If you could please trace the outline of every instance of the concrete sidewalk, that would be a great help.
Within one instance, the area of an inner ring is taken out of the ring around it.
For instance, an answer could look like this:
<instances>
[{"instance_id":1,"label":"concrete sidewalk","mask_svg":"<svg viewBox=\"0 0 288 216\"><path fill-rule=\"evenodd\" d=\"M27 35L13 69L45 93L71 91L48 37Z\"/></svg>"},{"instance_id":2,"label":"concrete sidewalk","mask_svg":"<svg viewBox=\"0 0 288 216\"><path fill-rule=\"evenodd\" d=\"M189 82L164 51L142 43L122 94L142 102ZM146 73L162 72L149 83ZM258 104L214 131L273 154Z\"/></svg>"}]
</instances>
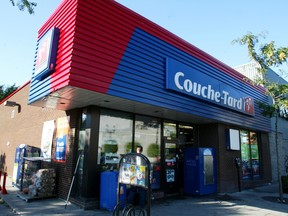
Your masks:
<instances>
[{"instance_id":1,"label":"concrete sidewalk","mask_svg":"<svg viewBox=\"0 0 288 216\"><path fill-rule=\"evenodd\" d=\"M179 216L194 215L200 216L215 215L227 215L231 216L236 215L243 215L264 216L262 215L277 216L288 215L288 194L284 194L284 197L287 203L280 203L276 200L279 197L277 184L270 184L265 186L240 192L224 194L216 194L205 196L180 196L157 200L152 200L151 216L164 216L175 215ZM84 216L101 215L112 215L112 212L104 210L83 210L73 204L68 204L66 209L65 207L66 203L65 200L57 198L39 199L27 202L17 197L18 188L13 187L8 177L8 179L6 188L8 193L7 195L0 195L6 204L0 204L0 215L45 215L80 215Z\"/></svg>"}]
</instances>

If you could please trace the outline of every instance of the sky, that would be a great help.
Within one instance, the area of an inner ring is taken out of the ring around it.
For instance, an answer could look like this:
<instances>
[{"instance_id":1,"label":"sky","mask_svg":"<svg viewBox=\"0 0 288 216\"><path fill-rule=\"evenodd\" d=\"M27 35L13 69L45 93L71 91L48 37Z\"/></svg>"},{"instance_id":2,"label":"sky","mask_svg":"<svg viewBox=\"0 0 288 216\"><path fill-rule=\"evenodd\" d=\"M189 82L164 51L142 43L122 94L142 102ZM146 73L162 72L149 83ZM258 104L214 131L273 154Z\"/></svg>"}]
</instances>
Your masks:
<instances>
[{"instance_id":1,"label":"sky","mask_svg":"<svg viewBox=\"0 0 288 216\"><path fill-rule=\"evenodd\" d=\"M239 1L233 0L137 0L116 0L121 4L129 8L159 25L214 57L229 66L233 67L247 63L250 61L247 54L247 48L238 44L232 44L232 41L250 32L254 34L258 34L266 32L266 39L262 39L260 43L266 43L271 41L275 41L277 47L288 46L288 30L287 25L288 15L287 11L288 5L288 0L243 0ZM17 7L12 6L10 0L3 0L1 4L0 13L0 25L1 29L0 34L0 85L13 85L20 86L31 80L37 40L37 33L40 28L63 0L33 0L37 5L34 15L30 15L27 11L19 11Z\"/></svg>"}]
</instances>

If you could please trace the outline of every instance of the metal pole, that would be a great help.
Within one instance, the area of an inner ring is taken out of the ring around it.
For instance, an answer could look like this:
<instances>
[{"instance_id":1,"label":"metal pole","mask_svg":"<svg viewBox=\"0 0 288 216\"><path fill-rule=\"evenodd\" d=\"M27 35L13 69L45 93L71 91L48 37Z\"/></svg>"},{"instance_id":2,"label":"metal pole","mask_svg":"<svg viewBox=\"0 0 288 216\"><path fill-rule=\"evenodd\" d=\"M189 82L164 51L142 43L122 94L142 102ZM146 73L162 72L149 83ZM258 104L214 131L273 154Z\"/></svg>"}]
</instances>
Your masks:
<instances>
[{"instance_id":1,"label":"metal pole","mask_svg":"<svg viewBox=\"0 0 288 216\"><path fill-rule=\"evenodd\" d=\"M238 186L238 189L240 193L241 191L241 186L240 173L240 169L241 165L240 158L236 158L234 159L235 163L235 164L237 171Z\"/></svg>"},{"instance_id":2,"label":"metal pole","mask_svg":"<svg viewBox=\"0 0 288 216\"><path fill-rule=\"evenodd\" d=\"M238 179L238 189L240 193L241 191L241 186L240 175L240 171L239 167L237 167Z\"/></svg>"},{"instance_id":3,"label":"metal pole","mask_svg":"<svg viewBox=\"0 0 288 216\"><path fill-rule=\"evenodd\" d=\"M70 196L74 181L75 177L77 173L79 163L80 159L81 155L82 157L82 153L81 151L78 157L75 169L72 180L70 186L69 192L68 193L66 202L65 206L65 210L66 209Z\"/></svg>"}]
</instances>

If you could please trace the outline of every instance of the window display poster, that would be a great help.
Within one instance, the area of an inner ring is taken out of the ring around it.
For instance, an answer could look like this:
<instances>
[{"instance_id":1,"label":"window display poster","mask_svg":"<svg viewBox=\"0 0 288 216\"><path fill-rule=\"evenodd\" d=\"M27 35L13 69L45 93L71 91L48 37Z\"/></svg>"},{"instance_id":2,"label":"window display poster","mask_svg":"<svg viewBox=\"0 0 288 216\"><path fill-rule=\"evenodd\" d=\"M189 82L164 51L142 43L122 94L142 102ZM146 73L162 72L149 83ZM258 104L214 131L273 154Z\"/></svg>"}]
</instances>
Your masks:
<instances>
[{"instance_id":1,"label":"window display poster","mask_svg":"<svg viewBox=\"0 0 288 216\"><path fill-rule=\"evenodd\" d=\"M52 145L54 130L55 127L54 120L50 120L52 121L48 121L44 122L43 127L42 133L41 146L42 157L44 158L51 159Z\"/></svg>"},{"instance_id":2,"label":"window display poster","mask_svg":"<svg viewBox=\"0 0 288 216\"><path fill-rule=\"evenodd\" d=\"M175 182L175 170L173 169L167 169L166 172L166 181L169 182Z\"/></svg>"},{"instance_id":3,"label":"window display poster","mask_svg":"<svg viewBox=\"0 0 288 216\"><path fill-rule=\"evenodd\" d=\"M56 144L54 160L57 162L65 162L66 160L66 155L67 141L69 129L69 117L64 117L62 118L58 118L57 121L56 128L57 126L56 137Z\"/></svg>"},{"instance_id":4,"label":"window display poster","mask_svg":"<svg viewBox=\"0 0 288 216\"><path fill-rule=\"evenodd\" d=\"M246 144L242 144L241 147L241 153L242 161L248 161L249 159L249 155L250 151L249 150L249 146Z\"/></svg>"},{"instance_id":5,"label":"window display poster","mask_svg":"<svg viewBox=\"0 0 288 216\"><path fill-rule=\"evenodd\" d=\"M252 159L259 159L258 146L259 145L251 145L251 153Z\"/></svg>"}]
</instances>

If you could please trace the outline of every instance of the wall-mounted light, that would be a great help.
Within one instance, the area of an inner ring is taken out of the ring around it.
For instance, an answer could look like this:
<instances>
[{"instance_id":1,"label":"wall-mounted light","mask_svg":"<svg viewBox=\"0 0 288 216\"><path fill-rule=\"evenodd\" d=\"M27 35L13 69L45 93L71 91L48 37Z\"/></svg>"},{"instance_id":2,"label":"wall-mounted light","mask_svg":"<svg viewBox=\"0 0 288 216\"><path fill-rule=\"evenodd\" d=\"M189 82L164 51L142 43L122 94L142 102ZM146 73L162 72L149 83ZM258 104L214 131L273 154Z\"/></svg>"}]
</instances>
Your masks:
<instances>
[{"instance_id":1,"label":"wall-mounted light","mask_svg":"<svg viewBox=\"0 0 288 216\"><path fill-rule=\"evenodd\" d=\"M5 101L4 104L4 106L15 107L13 106L18 106L18 113L22 112L21 111L21 105L13 101Z\"/></svg>"}]
</instances>

